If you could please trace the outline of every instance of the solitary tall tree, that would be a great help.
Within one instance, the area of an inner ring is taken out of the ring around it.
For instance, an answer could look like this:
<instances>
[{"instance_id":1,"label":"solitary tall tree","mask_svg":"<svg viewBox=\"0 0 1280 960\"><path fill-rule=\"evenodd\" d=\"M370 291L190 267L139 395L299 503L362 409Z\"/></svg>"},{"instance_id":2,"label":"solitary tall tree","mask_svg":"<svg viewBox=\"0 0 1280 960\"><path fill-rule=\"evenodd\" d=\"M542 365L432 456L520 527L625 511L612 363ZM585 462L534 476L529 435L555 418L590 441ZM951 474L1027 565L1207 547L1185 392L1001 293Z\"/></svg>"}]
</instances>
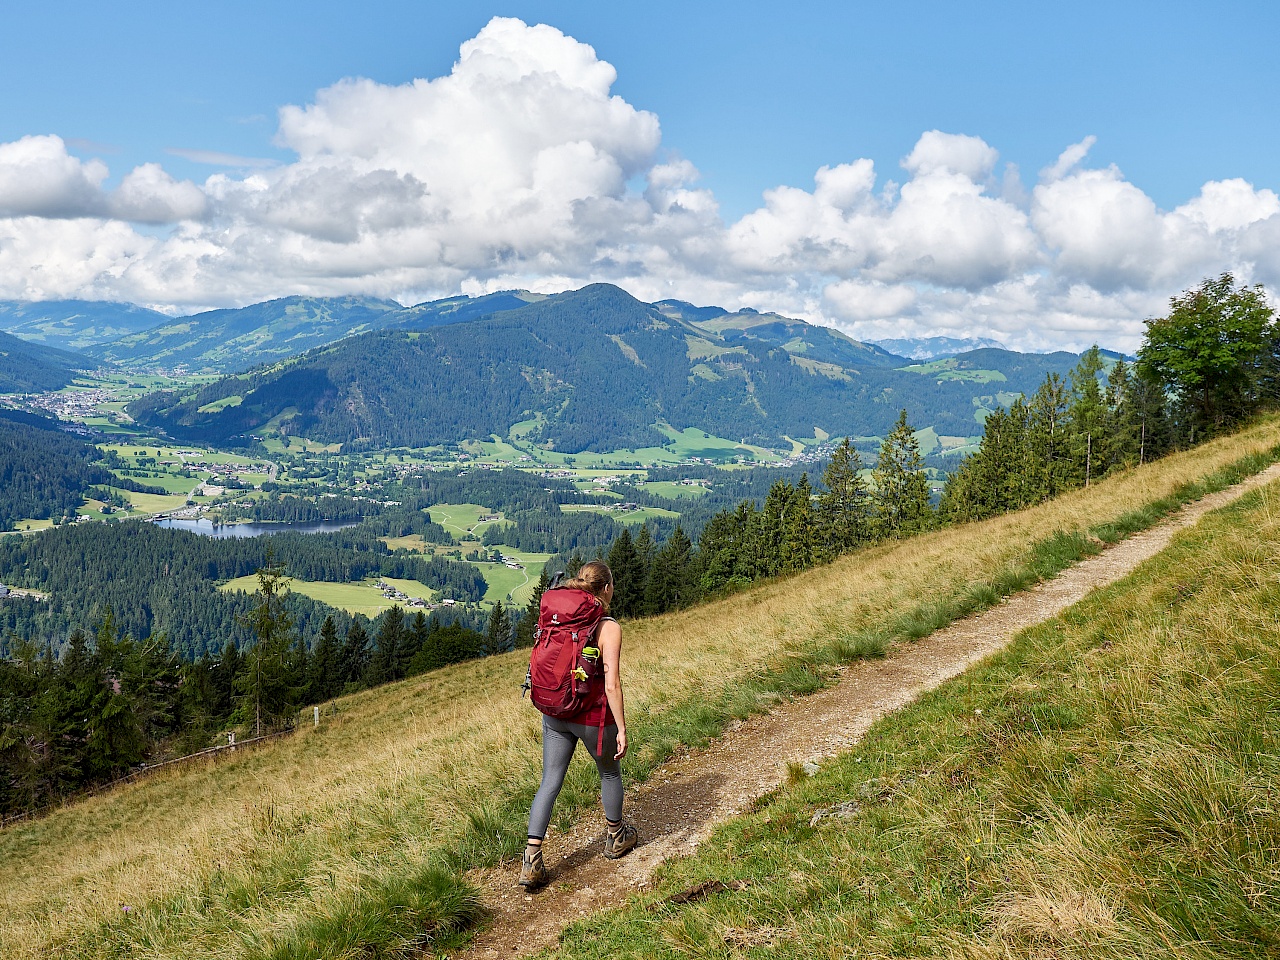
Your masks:
<instances>
[{"instance_id":1,"label":"solitary tall tree","mask_svg":"<svg viewBox=\"0 0 1280 960\"><path fill-rule=\"evenodd\" d=\"M891 432L883 439L876 467L873 471L874 499L879 530L882 537L893 538L909 536L929 528L933 519L928 484L914 430L907 421L906 409L902 409Z\"/></svg>"},{"instance_id":2,"label":"solitary tall tree","mask_svg":"<svg viewBox=\"0 0 1280 960\"><path fill-rule=\"evenodd\" d=\"M292 618L283 604L288 594L288 578L269 552L266 562L257 574L259 586L254 607L239 621L254 633L257 641L247 654L245 667L235 681L238 702L237 711L242 719L252 723L258 737L266 727L293 712L297 692L290 669L289 651L293 641Z\"/></svg>"},{"instance_id":3,"label":"solitary tall tree","mask_svg":"<svg viewBox=\"0 0 1280 960\"><path fill-rule=\"evenodd\" d=\"M850 551L871 538L872 505L870 492L865 481L860 474L862 463L858 452L847 437L836 447L820 478L825 489L818 497L817 511L821 543L824 553L831 558Z\"/></svg>"}]
</instances>

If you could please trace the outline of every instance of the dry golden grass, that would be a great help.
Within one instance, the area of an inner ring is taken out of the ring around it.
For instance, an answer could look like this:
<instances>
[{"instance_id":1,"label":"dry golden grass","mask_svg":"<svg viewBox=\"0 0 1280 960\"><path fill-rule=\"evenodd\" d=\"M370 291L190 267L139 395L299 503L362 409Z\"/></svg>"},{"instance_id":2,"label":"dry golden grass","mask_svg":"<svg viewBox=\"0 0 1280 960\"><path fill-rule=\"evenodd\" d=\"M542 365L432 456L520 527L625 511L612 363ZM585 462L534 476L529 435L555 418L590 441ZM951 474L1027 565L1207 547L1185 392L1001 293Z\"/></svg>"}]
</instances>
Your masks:
<instances>
[{"instance_id":1,"label":"dry golden grass","mask_svg":"<svg viewBox=\"0 0 1280 960\"><path fill-rule=\"evenodd\" d=\"M516 784L533 783L540 767L539 716L517 694L527 655L516 653L458 666L326 705L320 727L232 758L165 774L0 832L0 903L0 955L22 960L51 956L112 956L127 945L135 957L232 957L311 916L328 913L367 878L406 868L462 834L472 812L488 810ZM1280 443L1280 421L1270 419L1244 432L1101 483L1029 511L872 549L811 572L682 613L624 625L628 710L653 713L739 679L788 649L858 631L1028 559L1034 544L1059 531L1076 531L1120 517L1242 458ZM1029 901L1008 906L1010 921L1047 923ZM1069 922L1105 923L1105 911L1083 903Z\"/></svg>"}]
</instances>

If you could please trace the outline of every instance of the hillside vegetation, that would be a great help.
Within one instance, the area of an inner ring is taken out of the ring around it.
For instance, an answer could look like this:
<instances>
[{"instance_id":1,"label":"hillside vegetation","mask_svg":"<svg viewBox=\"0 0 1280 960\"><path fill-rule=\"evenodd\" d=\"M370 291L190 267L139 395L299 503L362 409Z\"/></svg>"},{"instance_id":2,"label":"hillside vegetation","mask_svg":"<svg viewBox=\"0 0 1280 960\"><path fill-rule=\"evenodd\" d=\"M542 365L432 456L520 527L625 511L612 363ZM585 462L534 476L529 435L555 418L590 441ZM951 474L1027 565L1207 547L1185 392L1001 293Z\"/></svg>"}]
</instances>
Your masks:
<instances>
[{"instance_id":1,"label":"hillside vegetation","mask_svg":"<svg viewBox=\"0 0 1280 960\"><path fill-rule=\"evenodd\" d=\"M1280 819L1275 790L1280 778L1280 717L1275 700L1280 671L1279 585L1271 572L1280 549L1280 489L1274 483L1207 517L1137 572L1023 635L1003 652L872 728L859 746L719 829L692 858L669 863L655 889L615 913L580 923L565 934L555 955L576 958L738 956L756 948L772 957L913 956L1104 958L1265 958L1280 954ZM666 898L717 880L723 887L700 903L678 905Z\"/></svg>"},{"instance_id":2,"label":"hillside vegetation","mask_svg":"<svg viewBox=\"0 0 1280 960\"><path fill-rule=\"evenodd\" d=\"M539 768L537 715L516 694L525 666L519 652L443 670L328 704L319 728L215 765L165 774L0 832L0 861L11 866L0 879L0 952L7 957L313 957L408 949L474 920L478 910L458 871L515 853L523 842L523 817ZM760 585L727 600L626 625L626 682L634 756L628 759L628 775L643 778L680 742L699 742L732 718L767 708L778 697L815 689L837 662L876 653L895 628L916 636L1090 550L1088 533L1110 540L1150 522L1179 501L1280 456L1280 422L1273 417L1245 431L1070 493L1032 509L868 549L787 580ZM1142 716L1144 673L1128 676L1117 659L1121 680L1112 690L1128 721L1116 728L1081 726L1123 740ZM579 763L561 798L562 817L591 802L594 774ZM1242 584L1258 582L1251 555L1232 558L1226 570ZM814 862L797 889L815 889L835 873ZM1064 756L1052 751L1030 756L1050 781ZM1203 589L1203 577L1186 580L1189 599ZM929 854L950 857L954 849L933 844ZM963 769L981 773L982 751ZM1033 864L1037 848L1029 842L1022 851ZM1013 744L1000 727L992 742Z\"/></svg>"},{"instance_id":3,"label":"hillside vegetation","mask_svg":"<svg viewBox=\"0 0 1280 960\"><path fill-rule=\"evenodd\" d=\"M0 333L0 393L20 393L54 391L66 386L80 373L98 366L97 362L78 354L25 341L6 333Z\"/></svg>"}]
</instances>

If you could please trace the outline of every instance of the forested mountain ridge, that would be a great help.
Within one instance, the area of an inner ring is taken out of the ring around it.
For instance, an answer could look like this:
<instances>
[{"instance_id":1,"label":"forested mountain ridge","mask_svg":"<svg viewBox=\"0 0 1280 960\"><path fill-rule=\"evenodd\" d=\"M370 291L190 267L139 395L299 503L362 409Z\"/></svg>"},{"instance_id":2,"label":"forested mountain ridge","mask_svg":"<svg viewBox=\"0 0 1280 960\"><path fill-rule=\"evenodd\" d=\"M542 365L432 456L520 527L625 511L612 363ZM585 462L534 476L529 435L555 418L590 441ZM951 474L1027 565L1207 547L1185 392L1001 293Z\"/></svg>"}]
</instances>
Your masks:
<instances>
[{"instance_id":1,"label":"forested mountain ridge","mask_svg":"<svg viewBox=\"0 0 1280 960\"><path fill-rule=\"evenodd\" d=\"M414 331L384 330L352 337L274 366L218 381L190 394L153 394L128 408L137 420L186 442L235 443L267 429L361 447L428 444L507 434L515 423L528 423L528 438L562 451L631 449L666 442L654 425L696 426L716 435L778 447L786 436L883 436L904 407L913 423L943 435L970 436L980 431L979 411L992 405L990 377L973 384L962 378L929 378L883 365L892 355L867 348L828 329L768 315L744 315L694 322L644 303L609 284L597 284L469 321ZM1064 375L1076 358L1065 354L1043 362Z\"/></svg>"},{"instance_id":2,"label":"forested mountain ridge","mask_svg":"<svg viewBox=\"0 0 1280 960\"><path fill-rule=\"evenodd\" d=\"M395 301L356 297L321 298L293 296L235 309L220 309L184 317L168 318L159 325L89 349L91 355L129 366L188 366L194 369L240 370L287 357L373 327L378 319L402 309Z\"/></svg>"},{"instance_id":3,"label":"forested mountain ridge","mask_svg":"<svg viewBox=\"0 0 1280 960\"><path fill-rule=\"evenodd\" d=\"M167 316L154 310L128 303L77 300L33 301L0 301L0 328L27 341L67 350L78 350L140 332L169 321Z\"/></svg>"},{"instance_id":4,"label":"forested mountain ridge","mask_svg":"<svg viewBox=\"0 0 1280 960\"><path fill-rule=\"evenodd\" d=\"M232 373L291 357L354 335L382 329L421 329L468 320L525 305L541 296L518 291L472 297L460 296L403 307L395 301L353 296L325 298L292 296L232 309L219 309L173 319L156 314L161 322L110 342L98 343L88 352L133 368L186 366L193 370L211 370Z\"/></svg>"},{"instance_id":5,"label":"forested mountain ridge","mask_svg":"<svg viewBox=\"0 0 1280 960\"><path fill-rule=\"evenodd\" d=\"M64 515L72 515L84 501L84 494L93 485L121 485L124 481L112 474L102 463L108 459L96 446L61 431L57 421L20 412L0 409L0 531L11 530L14 520L59 518Z\"/></svg>"},{"instance_id":6,"label":"forested mountain ridge","mask_svg":"<svg viewBox=\"0 0 1280 960\"><path fill-rule=\"evenodd\" d=\"M18 393L51 391L59 389L72 381L77 374L98 367L99 363L82 355L26 341L7 333L0 333L0 393Z\"/></svg>"}]
</instances>

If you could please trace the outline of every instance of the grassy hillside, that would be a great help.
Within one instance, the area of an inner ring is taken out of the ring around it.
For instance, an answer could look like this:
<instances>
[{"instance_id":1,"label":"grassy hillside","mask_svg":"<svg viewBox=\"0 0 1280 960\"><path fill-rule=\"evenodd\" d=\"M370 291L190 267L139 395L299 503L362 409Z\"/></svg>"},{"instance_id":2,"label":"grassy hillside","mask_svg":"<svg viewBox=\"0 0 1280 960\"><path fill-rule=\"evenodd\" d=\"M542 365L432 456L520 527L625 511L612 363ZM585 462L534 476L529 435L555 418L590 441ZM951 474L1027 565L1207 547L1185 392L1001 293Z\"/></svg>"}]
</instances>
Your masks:
<instances>
[{"instance_id":1,"label":"grassy hillside","mask_svg":"<svg viewBox=\"0 0 1280 960\"><path fill-rule=\"evenodd\" d=\"M655 890L615 913L579 924L565 935L555 955L576 958L724 956L726 947L766 947L771 957L853 956L919 956L1103 958L1186 957L1274 957L1280 954L1280 812L1275 801L1280 775L1280 625L1275 618L1280 586L1270 572L1280 548L1280 488L1273 484L1206 518L1128 578L1085 599L1060 617L1026 632L1004 652L872 728L859 746L717 831L694 857L669 864ZM694 905L670 905L665 898L713 880L730 888Z\"/></svg>"},{"instance_id":2,"label":"grassy hillside","mask_svg":"<svg viewBox=\"0 0 1280 960\"><path fill-rule=\"evenodd\" d=\"M0 832L1 955L8 957L306 957L356 955L357 948L423 941L475 916L477 910L457 870L518 851L539 767L537 714L517 696L525 655L516 653L445 670L327 705L320 727L220 763L167 774ZM1271 419L1238 435L1120 476L1029 511L872 549L785 582L772 583L697 610L625 625L625 673L634 752L627 775L642 778L680 742L698 742L731 720L822 684L834 664L881 649L891 628L916 637L948 618L981 605L1090 549L1087 532L1110 538L1151 521L1205 483L1225 484L1230 466L1252 455L1251 470L1280 454L1280 421ZM1138 719L1144 675L1108 658L1119 678L1114 697ZM562 793L561 812L592 803L593 773L581 762ZM816 863L802 890L822 885L835 872ZM1267 584L1236 559L1236 580ZM1051 772L1058 754L1026 754ZM966 768L981 773L981 751ZM972 827L958 821L956 842ZM1034 843L1022 849L1033 864ZM929 850L949 857L952 846ZM821 936L838 936L834 922ZM1194 593L1203 578L1186 581ZM886 883L883 896L900 895Z\"/></svg>"}]
</instances>

